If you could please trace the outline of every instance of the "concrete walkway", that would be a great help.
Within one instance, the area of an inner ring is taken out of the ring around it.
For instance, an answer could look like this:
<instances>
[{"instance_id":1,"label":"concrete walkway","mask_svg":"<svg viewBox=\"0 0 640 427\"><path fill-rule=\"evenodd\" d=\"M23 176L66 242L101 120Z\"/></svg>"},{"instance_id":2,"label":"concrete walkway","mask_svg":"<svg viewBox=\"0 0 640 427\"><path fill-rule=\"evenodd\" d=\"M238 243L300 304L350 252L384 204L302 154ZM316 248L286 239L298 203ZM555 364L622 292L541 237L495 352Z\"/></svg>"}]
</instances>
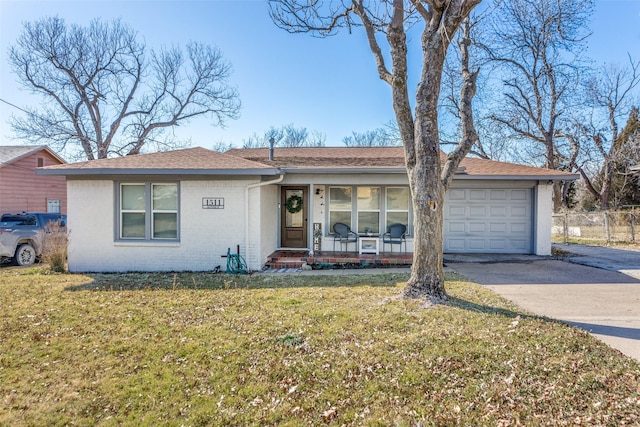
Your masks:
<instances>
[{"instance_id":1,"label":"concrete walkway","mask_svg":"<svg viewBox=\"0 0 640 427\"><path fill-rule=\"evenodd\" d=\"M640 252L598 247L587 247L579 245L560 245L561 250L571 253L562 260L546 257L524 256L514 258L490 256L461 259L449 259L449 267L477 283L482 284L532 313L556 319L590 331L595 336L628 356L640 361Z\"/></svg>"},{"instance_id":2,"label":"concrete walkway","mask_svg":"<svg viewBox=\"0 0 640 427\"><path fill-rule=\"evenodd\" d=\"M553 244L554 248L569 253L563 259L568 262L590 266L618 272L640 279L640 250L629 250L594 246L575 244Z\"/></svg>"}]
</instances>

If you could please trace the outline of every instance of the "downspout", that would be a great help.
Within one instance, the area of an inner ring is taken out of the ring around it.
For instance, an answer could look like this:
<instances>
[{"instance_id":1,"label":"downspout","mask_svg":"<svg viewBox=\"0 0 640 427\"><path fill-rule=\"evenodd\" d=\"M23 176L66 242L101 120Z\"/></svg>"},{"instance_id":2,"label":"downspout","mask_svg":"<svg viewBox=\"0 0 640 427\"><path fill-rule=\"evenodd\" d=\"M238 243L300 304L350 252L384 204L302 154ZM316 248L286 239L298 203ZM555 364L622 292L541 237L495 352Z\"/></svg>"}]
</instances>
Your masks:
<instances>
[{"instance_id":1,"label":"downspout","mask_svg":"<svg viewBox=\"0 0 640 427\"><path fill-rule=\"evenodd\" d=\"M249 225L250 221L249 214L249 190L267 185L276 184L282 182L285 176L283 172L277 179L270 181L259 182L254 184L250 184L246 186L245 193L245 249L245 256L248 256L249 240Z\"/></svg>"}]
</instances>

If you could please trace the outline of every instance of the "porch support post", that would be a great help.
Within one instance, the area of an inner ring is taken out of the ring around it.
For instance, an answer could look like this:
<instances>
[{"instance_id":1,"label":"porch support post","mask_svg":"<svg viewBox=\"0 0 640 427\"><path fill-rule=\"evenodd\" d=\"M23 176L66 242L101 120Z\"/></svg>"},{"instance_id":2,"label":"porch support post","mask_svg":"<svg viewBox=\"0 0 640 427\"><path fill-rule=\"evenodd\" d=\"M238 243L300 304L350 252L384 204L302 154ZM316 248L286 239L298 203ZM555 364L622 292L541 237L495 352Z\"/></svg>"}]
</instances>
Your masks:
<instances>
[{"instance_id":1,"label":"porch support post","mask_svg":"<svg viewBox=\"0 0 640 427\"><path fill-rule=\"evenodd\" d=\"M553 192L552 194L553 185L540 180L534 188L534 201L535 205L533 222L534 228L534 255L547 256L551 254L551 236L552 222L553 204L552 200Z\"/></svg>"},{"instance_id":2,"label":"porch support post","mask_svg":"<svg viewBox=\"0 0 640 427\"><path fill-rule=\"evenodd\" d=\"M281 183L285 176L283 172L277 179L269 181L263 181L256 183L247 185L245 189L245 258L250 270L253 262L260 262L260 260L249 259L249 246L251 241L250 236L250 198L249 196L250 190L267 185L273 185Z\"/></svg>"}]
</instances>

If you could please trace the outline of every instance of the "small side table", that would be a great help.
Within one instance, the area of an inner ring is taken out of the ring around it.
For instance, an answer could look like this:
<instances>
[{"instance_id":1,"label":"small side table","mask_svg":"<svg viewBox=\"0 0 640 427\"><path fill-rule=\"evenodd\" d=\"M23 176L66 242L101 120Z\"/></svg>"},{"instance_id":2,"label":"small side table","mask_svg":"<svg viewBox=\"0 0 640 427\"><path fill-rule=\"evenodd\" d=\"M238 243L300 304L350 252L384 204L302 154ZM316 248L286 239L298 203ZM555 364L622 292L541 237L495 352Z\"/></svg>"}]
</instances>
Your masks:
<instances>
[{"instance_id":1,"label":"small side table","mask_svg":"<svg viewBox=\"0 0 640 427\"><path fill-rule=\"evenodd\" d=\"M379 255L379 236L372 236L360 235L359 238L359 254L374 254Z\"/></svg>"}]
</instances>

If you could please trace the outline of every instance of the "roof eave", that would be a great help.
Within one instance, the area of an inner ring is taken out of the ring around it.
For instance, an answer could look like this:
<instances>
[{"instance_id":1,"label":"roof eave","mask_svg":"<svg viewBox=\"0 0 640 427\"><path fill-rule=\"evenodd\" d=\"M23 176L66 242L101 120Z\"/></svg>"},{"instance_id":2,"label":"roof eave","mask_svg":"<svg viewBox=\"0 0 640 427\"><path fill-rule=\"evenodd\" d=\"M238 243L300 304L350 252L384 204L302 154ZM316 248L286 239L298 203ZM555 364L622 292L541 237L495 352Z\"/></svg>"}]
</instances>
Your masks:
<instances>
[{"instance_id":1,"label":"roof eave","mask_svg":"<svg viewBox=\"0 0 640 427\"><path fill-rule=\"evenodd\" d=\"M34 146L34 148L18 156L13 158L8 161L0 163L0 166L6 166L14 163L20 160L29 156L37 153L41 151L45 151L48 153L62 164L66 164L67 162L53 151L49 147L45 145L41 145L37 146Z\"/></svg>"},{"instance_id":2,"label":"roof eave","mask_svg":"<svg viewBox=\"0 0 640 427\"><path fill-rule=\"evenodd\" d=\"M454 179L472 180L525 180L550 181L570 181L579 180L579 174L555 175L484 175L462 174L456 174Z\"/></svg>"},{"instance_id":3,"label":"roof eave","mask_svg":"<svg viewBox=\"0 0 640 427\"><path fill-rule=\"evenodd\" d=\"M281 168L282 171L288 173L313 174L325 174L329 173L334 174L353 174L357 173L362 174L383 174L385 173L402 174L408 173L405 167L397 168L399 167L388 167L384 168L376 167L355 167L333 168L326 168L322 167L312 168L282 167Z\"/></svg>"},{"instance_id":4,"label":"roof eave","mask_svg":"<svg viewBox=\"0 0 640 427\"><path fill-rule=\"evenodd\" d=\"M254 176L267 175L271 176L276 175L280 175L282 171L274 168L262 169L167 169L163 168L155 169L131 169L111 168L89 169L48 169L36 169L36 175L88 176L113 175L133 175L137 176L142 175L202 175L235 176L249 175Z\"/></svg>"}]
</instances>

